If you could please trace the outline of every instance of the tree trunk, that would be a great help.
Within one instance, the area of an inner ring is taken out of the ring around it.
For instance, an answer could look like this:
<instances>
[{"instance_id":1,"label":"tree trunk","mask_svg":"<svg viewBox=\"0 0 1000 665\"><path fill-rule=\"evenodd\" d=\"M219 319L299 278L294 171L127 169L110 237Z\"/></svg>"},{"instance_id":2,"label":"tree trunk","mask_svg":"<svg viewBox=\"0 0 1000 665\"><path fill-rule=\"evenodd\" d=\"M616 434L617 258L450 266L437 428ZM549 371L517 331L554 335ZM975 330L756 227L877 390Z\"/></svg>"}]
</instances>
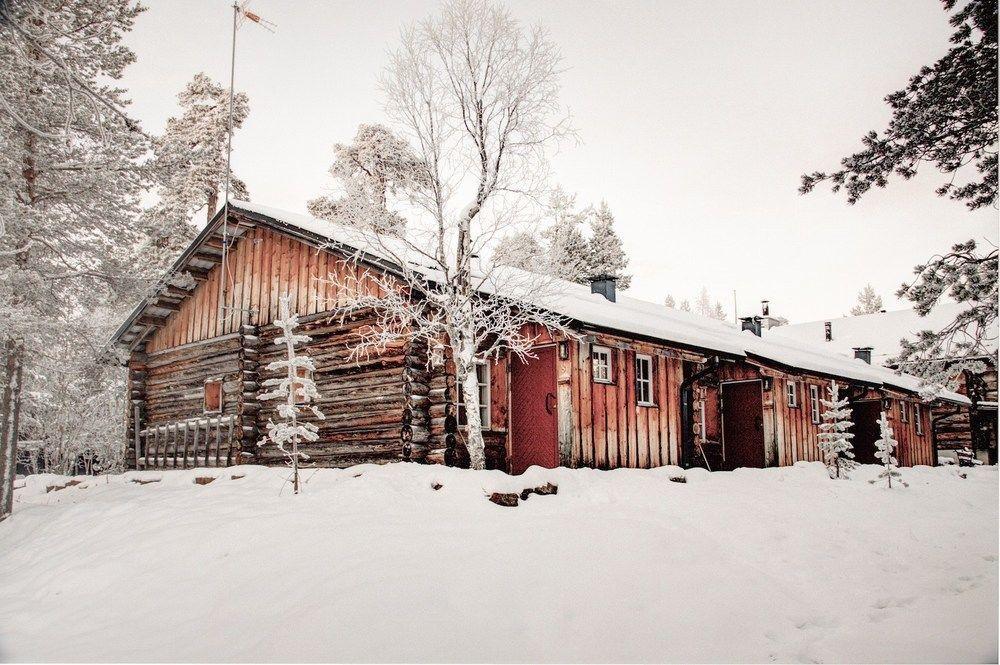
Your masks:
<instances>
[{"instance_id":1,"label":"tree trunk","mask_svg":"<svg viewBox=\"0 0 1000 665\"><path fill-rule=\"evenodd\" d=\"M13 340L8 340L5 344L4 383L3 395L0 399L0 522L12 513L13 502L13 489L17 457L18 427L22 387L23 345Z\"/></svg>"},{"instance_id":2,"label":"tree trunk","mask_svg":"<svg viewBox=\"0 0 1000 665\"><path fill-rule=\"evenodd\" d=\"M467 361L464 356L456 361L456 377L462 392L466 418L466 446L469 454L470 468L476 470L485 470L485 443L482 431L478 383L475 365L471 360L471 354L469 352Z\"/></svg>"}]
</instances>

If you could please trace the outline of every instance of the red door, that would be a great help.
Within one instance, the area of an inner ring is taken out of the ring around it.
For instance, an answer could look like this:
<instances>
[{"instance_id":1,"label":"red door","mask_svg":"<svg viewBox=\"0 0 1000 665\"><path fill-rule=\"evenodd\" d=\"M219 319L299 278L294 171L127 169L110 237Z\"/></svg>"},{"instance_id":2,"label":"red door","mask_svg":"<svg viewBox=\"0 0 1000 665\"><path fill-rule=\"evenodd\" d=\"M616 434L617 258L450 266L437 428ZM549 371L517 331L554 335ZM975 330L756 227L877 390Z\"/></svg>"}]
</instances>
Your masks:
<instances>
[{"instance_id":1,"label":"red door","mask_svg":"<svg viewBox=\"0 0 1000 665\"><path fill-rule=\"evenodd\" d=\"M553 468L559 465L557 433L556 396L556 373L555 350L552 346L535 350L536 358L523 361L514 357L511 362L511 447L512 451L511 472L518 475L532 465Z\"/></svg>"},{"instance_id":2,"label":"red door","mask_svg":"<svg viewBox=\"0 0 1000 665\"><path fill-rule=\"evenodd\" d=\"M879 463L875 456L876 448L875 443L880 437L880 429L878 423L881 413L881 402L877 400L855 402L851 404L852 419L854 426L850 431L854 433L852 441L855 461L861 464L875 464Z\"/></svg>"},{"instance_id":3,"label":"red door","mask_svg":"<svg viewBox=\"0 0 1000 665\"><path fill-rule=\"evenodd\" d=\"M723 436L725 463L727 468L746 467L765 468L762 387L760 381L743 382L722 384L723 420Z\"/></svg>"}]
</instances>

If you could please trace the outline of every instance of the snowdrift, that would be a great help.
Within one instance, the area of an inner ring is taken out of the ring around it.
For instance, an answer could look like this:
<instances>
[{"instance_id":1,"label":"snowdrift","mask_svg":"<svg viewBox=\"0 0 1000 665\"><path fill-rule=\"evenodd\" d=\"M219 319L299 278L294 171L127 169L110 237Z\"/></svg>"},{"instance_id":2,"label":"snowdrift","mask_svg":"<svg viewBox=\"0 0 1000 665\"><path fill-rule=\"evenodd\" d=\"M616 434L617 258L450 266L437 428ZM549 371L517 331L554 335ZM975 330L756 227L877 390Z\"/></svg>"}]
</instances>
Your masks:
<instances>
[{"instance_id":1,"label":"snowdrift","mask_svg":"<svg viewBox=\"0 0 1000 665\"><path fill-rule=\"evenodd\" d=\"M283 469L257 467L133 473L101 478L28 477L17 491L15 515L0 525L0 660L141 661L756 661L995 661L997 657L997 469L902 468L908 488L887 490L869 483L878 468L865 466L849 481L830 481L820 464L799 463L796 467L711 474L668 467L652 470L531 469L522 476L403 464L305 471L305 493L293 497ZM512 508L488 502L491 492L517 492L549 482L559 486L555 496L532 495Z\"/></svg>"}]
</instances>

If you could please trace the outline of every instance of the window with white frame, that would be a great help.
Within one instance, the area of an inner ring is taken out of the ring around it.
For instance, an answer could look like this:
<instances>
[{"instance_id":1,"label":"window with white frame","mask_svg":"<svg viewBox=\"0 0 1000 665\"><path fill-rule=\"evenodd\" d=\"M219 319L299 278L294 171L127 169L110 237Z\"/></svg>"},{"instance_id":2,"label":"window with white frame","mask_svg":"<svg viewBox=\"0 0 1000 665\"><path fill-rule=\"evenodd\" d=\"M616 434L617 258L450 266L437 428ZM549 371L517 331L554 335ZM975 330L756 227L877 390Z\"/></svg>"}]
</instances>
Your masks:
<instances>
[{"instance_id":1,"label":"window with white frame","mask_svg":"<svg viewBox=\"0 0 1000 665\"><path fill-rule=\"evenodd\" d=\"M799 406L798 395L797 382L789 380L786 384L786 402L788 407L795 408Z\"/></svg>"},{"instance_id":2,"label":"window with white frame","mask_svg":"<svg viewBox=\"0 0 1000 665\"><path fill-rule=\"evenodd\" d=\"M906 402L901 399L899 403L900 421L904 423L908 422L908 406Z\"/></svg>"},{"instance_id":3,"label":"window with white frame","mask_svg":"<svg viewBox=\"0 0 1000 665\"><path fill-rule=\"evenodd\" d=\"M635 359L635 380L636 400L639 405L649 406L654 405L652 356L636 354Z\"/></svg>"},{"instance_id":4,"label":"window with white frame","mask_svg":"<svg viewBox=\"0 0 1000 665\"><path fill-rule=\"evenodd\" d=\"M810 385L809 388L811 417L813 423L816 424L820 423L821 419L820 408L820 400L819 387L815 385Z\"/></svg>"},{"instance_id":5,"label":"window with white frame","mask_svg":"<svg viewBox=\"0 0 1000 665\"><path fill-rule=\"evenodd\" d=\"M595 382L608 383L612 383L612 354L610 348L601 346L594 345L591 349L592 371L592 377Z\"/></svg>"},{"instance_id":6,"label":"window with white frame","mask_svg":"<svg viewBox=\"0 0 1000 665\"><path fill-rule=\"evenodd\" d=\"M915 429L917 434L923 434L922 422L920 405L918 404L914 406L913 412Z\"/></svg>"},{"instance_id":7,"label":"window with white frame","mask_svg":"<svg viewBox=\"0 0 1000 665\"><path fill-rule=\"evenodd\" d=\"M482 429L491 429L490 414L490 366L484 362L477 362L475 366L479 399L479 410ZM457 389L458 399L458 424L464 426L468 424L467 414L462 387L458 385Z\"/></svg>"}]
</instances>

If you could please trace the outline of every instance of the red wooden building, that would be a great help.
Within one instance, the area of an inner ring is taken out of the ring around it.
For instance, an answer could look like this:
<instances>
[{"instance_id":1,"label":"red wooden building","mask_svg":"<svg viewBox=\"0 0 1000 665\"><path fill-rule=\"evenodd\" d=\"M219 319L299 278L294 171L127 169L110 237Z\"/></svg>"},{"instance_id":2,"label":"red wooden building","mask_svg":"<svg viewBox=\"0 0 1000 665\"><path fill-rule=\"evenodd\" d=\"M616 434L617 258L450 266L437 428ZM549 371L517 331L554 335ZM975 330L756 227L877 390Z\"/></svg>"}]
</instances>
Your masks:
<instances>
[{"instance_id":1,"label":"red wooden building","mask_svg":"<svg viewBox=\"0 0 1000 665\"><path fill-rule=\"evenodd\" d=\"M190 273L194 285L176 280L138 305L112 338L129 356L129 440L132 464L140 468L280 462L275 450L255 445L274 407L258 399L267 364L281 352L274 342L278 294L291 292L310 342L305 350L317 364L315 379L326 420L318 422L321 438L305 448L316 464L335 465L403 460L463 464L462 422L464 415L449 366L428 364L426 349L404 342L358 362L348 357L358 329L375 321L372 313L359 312L344 320L327 310L341 296L326 275L354 273L360 289L379 289L362 275L366 267L392 272L392 265L359 243L360 234L329 222L248 203L231 203L223 253L221 212L178 259L170 274ZM852 397L858 459L872 463L878 413L884 408L892 420L903 465L935 464L929 405L920 400L917 379L803 343L761 336L750 320L742 331L726 323L616 295L613 280L587 285L565 283L541 305L567 317L574 336L543 336L531 361L499 357L478 370L489 466L517 473L530 466L650 467L671 464L708 466L713 469L786 465L802 460L818 460L819 400L832 379ZM959 405L969 402L961 395L947 394L942 399ZM345 259L362 251L361 265Z\"/></svg>"}]
</instances>

